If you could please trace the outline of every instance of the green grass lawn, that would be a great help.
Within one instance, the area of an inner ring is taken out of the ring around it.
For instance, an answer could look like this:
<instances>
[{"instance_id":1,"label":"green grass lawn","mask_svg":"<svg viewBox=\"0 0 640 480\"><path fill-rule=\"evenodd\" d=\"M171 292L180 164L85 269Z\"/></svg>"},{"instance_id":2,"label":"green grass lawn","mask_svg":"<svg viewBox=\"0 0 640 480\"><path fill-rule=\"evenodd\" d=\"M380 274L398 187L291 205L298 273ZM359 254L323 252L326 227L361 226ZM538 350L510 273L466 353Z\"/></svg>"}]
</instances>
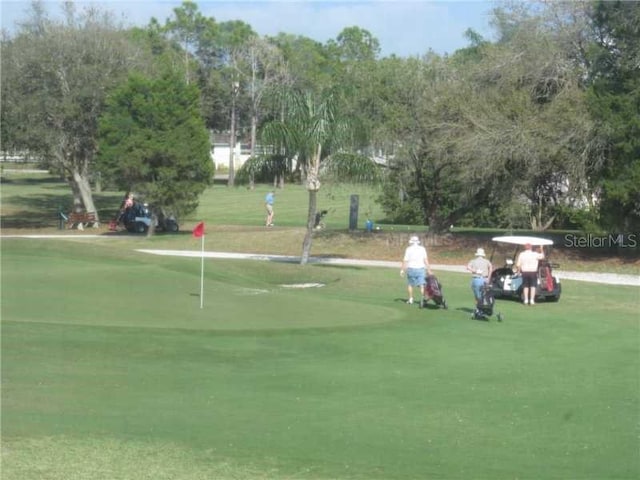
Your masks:
<instances>
[{"instance_id":1,"label":"green grass lawn","mask_svg":"<svg viewBox=\"0 0 640 480\"><path fill-rule=\"evenodd\" d=\"M215 225L248 225L263 226L265 222L265 211L264 202L265 196L272 187L258 184L254 190L241 187L230 188L223 185L214 185L201 198L198 210L187 218L184 222L204 220ZM356 194L359 204L358 227L363 228L368 217L378 222L384 220L384 215L376 200L379 193L378 189L364 185L336 185L326 184L318 191L317 202L318 210L328 210L323 220L329 228L347 229L349 225L349 211L351 196ZM302 185L287 184L284 189L276 189L274 223L278 226L306 226L308 208L308 194Z\"/></svg>"},{"instance_id":2,"label":"green grass lawn","mask_svg":"<svg viewBox=\"0 0 640 480\"><path fill-rule=\"evenodd\" d=\"M2 228L57 228L57 213L60 209L64 212L69 212L73 205L70 187L52 175L13 172L2 174ZM197 211L180 220L185 229L202 220L211 225L229 225L264 226L265 216L264 199L266 194L272 187L258 184L253 191L243 186L230 187L215 183L200 198L200 204ZM328 228L348 229L350 197L357 194L359 201L359 227L364 228L365 221L370 217L378 223L385 218L376 200L379 193L377 188L364 185L337 185L325 184L318 194L318 209L329 211L324 220ZM277 189L275 206L277 226L306 226L308 199L307 191L301 185L287 184L284 189ZM105 191L94 194L94 201L102 221L107 223L117 211L125 192Z\"/></svg>"},{"instance_id":3,"label":"green grass lawn","mask_svg":"<svg viewBox=\"0 0 640 480\"><path fill-rule=\"evenodd\" d=\"M180 220L181 235L157 235L151 238L120 235L121 248L185 248L199 248L199 244L187 242L191 229L200 221L205 221L207 234L206 249L223 251L295 255L301 254L306 222L308 195L303 186L289 184L276 192L276 228L264 229L264 197L270 186L257 185L255 190L215 184L202 193L198 210ZM325 230L315 232L311 255L387 260L400 260L410 234L427 232L425 226L385 225L385 216L377 202L379 192L376 188L360 185L339 185L325 184L318 195L318 208L328 210ZM81 236L77 230L58 230L57 212L60 208L67 213L71 209L72 199L68 185L51 175L3 172L0 193L1 207L0 224L3 234L52 233ZM640 248L621 248L613 252L605 249L561 248L564 232L546 232L545 236L554 236L558 247L552 253L552 261L561 265L562 270L572 270L640 274ZM457 228L452 235L440 236L427 246L433 263L464 265L478 246L492 251L491 237L495 235L532 232L514 232L497 229L467 229ZM102 222L101 229L89 229L85 232L109 236L108 222L117 211L124 192L104 191L93 195ZM359 197L358 231L348 231L350 199L353 194ZM363 231L368 217L383 229L370 234Z\"/></svg>"},{"instance_id":4,"label":"green grass lawn","mask_svg":"<svg viewBox=\"0 0 640 480\"><path fill-rule=\"evenodd\" d=\"M471 321L471 294L466 275L439 273L450 310L421 309L403 304L405 286L396 269L307 265L254 261L206 260L204 308L200 310L200 258L158 257L135 252L133 241L115 238L70 240L4 239L2 245L2 480L132 479L634 479L640 476L639 434L640 372L637 289L565 281L561 302L526 307L512 301L498 301L496 310L505 316L503 323ZM197 241L185 235L172 237L186 249L197 247ZM300 289L289 286L312 282L323 287Z\"/></svg>"}]
</instances>

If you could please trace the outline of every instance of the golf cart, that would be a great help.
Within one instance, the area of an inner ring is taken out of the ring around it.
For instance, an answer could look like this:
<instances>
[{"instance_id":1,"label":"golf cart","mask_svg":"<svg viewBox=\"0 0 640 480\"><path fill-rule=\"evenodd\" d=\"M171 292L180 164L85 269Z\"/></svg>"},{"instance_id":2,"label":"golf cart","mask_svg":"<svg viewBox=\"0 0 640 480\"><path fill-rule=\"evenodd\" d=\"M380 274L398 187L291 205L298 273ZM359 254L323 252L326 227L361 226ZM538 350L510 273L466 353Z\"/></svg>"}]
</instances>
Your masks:
<instances>
[{"instance_id":1,"label":"golf cart","mask_svg":"<svg viewBox=\"0 0 640 480\"><path fill-rule=\"evenodd\" d=\"M523 294L522 279L520 273L514 270L517 257L527 243L535 249L539 247L547 247L553 245L553 241L549 239L527 236L501 236L491 239L496 243L491 258L492 265L495 252L501 247L512 245L514 248L512 256L507 258L503 267L495 268L491 275L490 284L495 298L511 298L522 299ZM543 299L547 301L557 302L560 298L561 292L560 280L551 270L559 266L549 262L547 256L548 252L545 252L545 259L539 261L538 270L538 283L536 289L536 300Z\"/></svg>"},{"instance_id":2,"label":"golf cart","mask_svg":"<svg viewBox=\"0 0 640 480\"><path fill-rule=\"evenodd\" d=\"M134 202L133 206L129 208L124 212L122 220L127 231L134 233L144 233L148 231L154 219L151 209L147 203ZM161 211L155 215L155 230L164 231L173 233L178 232L179 228L177 221L173 216L165 216Z\"/></svg>"}]
</instances>

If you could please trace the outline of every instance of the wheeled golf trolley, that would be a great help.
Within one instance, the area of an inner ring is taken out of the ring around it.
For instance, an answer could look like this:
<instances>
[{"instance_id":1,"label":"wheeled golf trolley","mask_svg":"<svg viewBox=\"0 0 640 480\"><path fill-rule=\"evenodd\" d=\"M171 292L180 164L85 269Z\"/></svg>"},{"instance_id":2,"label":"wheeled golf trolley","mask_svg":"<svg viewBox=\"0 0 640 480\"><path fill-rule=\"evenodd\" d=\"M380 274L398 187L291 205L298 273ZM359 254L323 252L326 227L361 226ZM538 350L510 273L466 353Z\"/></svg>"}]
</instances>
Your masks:
<instances>
[{"instance_id":1,"label":"wheeled golf trolley","mask_svg":"<svg viewBox=\"0 0 640 480\"><path fill-rule=\"evenodd\" d=\"M446 300L443 295L442 290L442 286L441 284L435 275L427 275L424 290L424 297L421 303L420 307L425 308L429 300L434 300L433 301L437 307L441 307L447 310L448 306Z\"/></svg>"}]
</instances>

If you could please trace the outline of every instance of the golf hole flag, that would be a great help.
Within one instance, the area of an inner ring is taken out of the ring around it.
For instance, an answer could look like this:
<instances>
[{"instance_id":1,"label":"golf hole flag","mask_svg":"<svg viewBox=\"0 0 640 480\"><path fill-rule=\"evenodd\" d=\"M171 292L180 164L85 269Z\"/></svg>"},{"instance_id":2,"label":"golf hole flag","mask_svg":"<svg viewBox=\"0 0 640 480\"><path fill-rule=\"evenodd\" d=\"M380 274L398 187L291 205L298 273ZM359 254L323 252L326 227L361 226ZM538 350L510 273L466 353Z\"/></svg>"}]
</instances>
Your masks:
<instances>
[{"instance_id":1,"label":"golf hole flag","mask_svg":"<svg viewBox=\"0 0 640 480\"><path fill-rule=\"evenodd\" d=\"M204 222L199 222L193 230L193 236L197 238L203 237L205 233L205 229Z\"/></svg>"},{"instance_id":2,"label":"golf hole flag","mask_svg":"<svg viewBox=\"0 0 640 480\"><path fill-rule=\"evenodd\" d=\"M203 299L204 293L204 245L205 229L204 222L199 222L193 230L193 236L197 238L201 238L201 267L200 290L200 308L203 309L204 297Z\"/></svg>"}]
</instances>

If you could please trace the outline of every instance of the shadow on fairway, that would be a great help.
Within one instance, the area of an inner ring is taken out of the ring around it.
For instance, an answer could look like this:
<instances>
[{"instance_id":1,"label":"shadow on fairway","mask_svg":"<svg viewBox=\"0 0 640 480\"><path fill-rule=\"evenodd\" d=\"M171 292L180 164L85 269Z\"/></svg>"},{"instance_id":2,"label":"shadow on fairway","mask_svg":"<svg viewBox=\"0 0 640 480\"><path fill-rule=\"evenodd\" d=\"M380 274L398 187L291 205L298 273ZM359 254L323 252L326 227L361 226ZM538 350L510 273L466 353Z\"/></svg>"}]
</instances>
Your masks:
<instances>
[{"instance_id":1,"label":"shadow on fairway","mask_svg":"<svg viewBox=\"0 0 640 480\"><path fill-rule=\"evenodd\" d=\"M444 308L442 306L434 304L435 303L428 303L422 307L423 309L428 310L444 310Z\"/></svg>"},{"instance_id":2,"label":"shadow on fairway","mask_svg":"<svg viewBox=\"0 0 640 480\"><path fill-rule=\"evenodd\" d=\"M494 314L496 315L486 316L483 318L475 318L473 315L475 309L463 307L460 307L455 310L466 313L470 316L468 319L473 321L488 322L495 320L499 322L503 322L504 317L499 313Z\"/></svg>"},{"instance_id":3,"label":"shadow on fairway","mask_svg":"<svg viewBox=\"0 0 640 480\"><path fill-rule=\"evenodd\" d=\"M456 311L460 311L471 314L475 311L474 310L473 308L462 307L458 307L457 309L456 307Z\"/></svg>"}]
</instances>

